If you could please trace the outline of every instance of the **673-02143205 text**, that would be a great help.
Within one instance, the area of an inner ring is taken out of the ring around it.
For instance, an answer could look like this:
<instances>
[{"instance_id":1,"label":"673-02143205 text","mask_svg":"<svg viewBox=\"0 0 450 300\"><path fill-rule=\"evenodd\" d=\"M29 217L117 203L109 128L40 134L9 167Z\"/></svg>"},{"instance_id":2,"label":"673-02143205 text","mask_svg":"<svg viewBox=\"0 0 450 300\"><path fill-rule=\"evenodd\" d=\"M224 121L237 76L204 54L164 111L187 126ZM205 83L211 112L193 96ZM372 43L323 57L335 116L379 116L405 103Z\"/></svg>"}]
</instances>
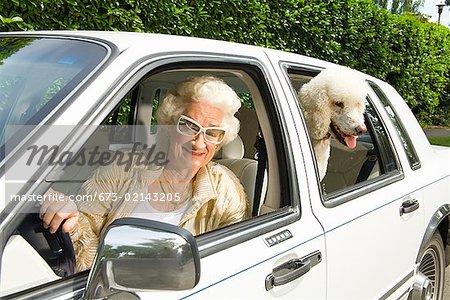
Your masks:
<instances>
[{"instance_id":1,"label":"673-02143205 text","mask_svg":"<svg viewBox=\"0 0 450 300\"><path fill-rule=\"evenodd\" d=\"M176 202L180 201L180 193L126 193L120 196L116 193L100 193L88 194L66 195L59 193L36 194L16 195L10 195L10 201L15 202L28 202L57 201L67 201L82 202L99 201L103 202L114 201L129 201L138 202L145 201Z\"/></svg>"}]
</instances>

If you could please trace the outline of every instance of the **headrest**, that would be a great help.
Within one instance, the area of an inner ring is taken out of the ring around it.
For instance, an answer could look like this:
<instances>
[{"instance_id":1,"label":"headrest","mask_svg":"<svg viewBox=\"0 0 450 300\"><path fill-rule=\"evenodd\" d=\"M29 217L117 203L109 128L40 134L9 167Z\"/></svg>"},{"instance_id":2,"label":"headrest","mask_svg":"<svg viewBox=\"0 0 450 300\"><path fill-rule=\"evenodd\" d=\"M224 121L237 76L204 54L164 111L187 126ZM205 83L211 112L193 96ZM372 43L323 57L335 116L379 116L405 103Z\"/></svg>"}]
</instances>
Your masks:
<instances>
[{"instance_id":1,"label":"headrest","mask_svg":"<svg viewBox=\"0 0 450 300\"><path fill-rule=\"evenodd\" d=\"M222 159L242 159L244 156L245 149L241 138L238 135L234 140L229 143L222 146L221 151L221 155L218 156Z\"/></svg>"}]
</instances>

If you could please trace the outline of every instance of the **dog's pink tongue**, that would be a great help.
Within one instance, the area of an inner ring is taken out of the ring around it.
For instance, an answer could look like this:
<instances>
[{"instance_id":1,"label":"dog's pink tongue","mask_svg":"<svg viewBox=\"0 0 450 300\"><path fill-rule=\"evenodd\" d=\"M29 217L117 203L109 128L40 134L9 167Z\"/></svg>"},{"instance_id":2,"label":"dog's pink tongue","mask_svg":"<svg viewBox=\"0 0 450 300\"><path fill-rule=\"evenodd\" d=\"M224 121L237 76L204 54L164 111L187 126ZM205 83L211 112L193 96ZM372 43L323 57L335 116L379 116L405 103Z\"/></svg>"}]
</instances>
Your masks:
<instances>
[{"instance_id":1,"label":"dog's pink tongue","mask_svg":"<svg viewBox=\"0 0 450 300\"><path fill-rule=\"evenodd\" d=\"M357 140L357 136L348 136L344 138L345 141L348 148L353 149L356 147Z\"/></svg>"}]
</instances>

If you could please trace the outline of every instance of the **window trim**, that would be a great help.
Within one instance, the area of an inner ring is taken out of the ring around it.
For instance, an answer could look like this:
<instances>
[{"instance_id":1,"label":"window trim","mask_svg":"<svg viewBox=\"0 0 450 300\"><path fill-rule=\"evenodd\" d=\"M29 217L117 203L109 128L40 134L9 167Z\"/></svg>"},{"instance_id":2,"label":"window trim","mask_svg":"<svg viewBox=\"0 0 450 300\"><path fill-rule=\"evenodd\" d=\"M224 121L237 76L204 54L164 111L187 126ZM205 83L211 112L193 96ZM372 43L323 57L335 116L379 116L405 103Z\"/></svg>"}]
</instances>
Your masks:
<instances>
[{"instance_id":1,"label":"window trim","mask_svg":"<svg viewBox=\"0 0 450 300\"><path fill-rule=\"evenodd\" d=\"M367 194L401 180L404 178L404 173L397 171L393 171L381 175L376 178L372 179L344 188L324 196L322 193L322 201L323 205L327 208L333 208L340 205L353 200Z\"/></svg>"},{"instance_id":2,"label":"window trim","mask_svg":"<svg viewBox=\"0 0 450 300\"><path fill-rule=\"evenodd\" d=\"M278 104L280 101L279 96L273 89L272 77L268 73L266 66L254 58L222 55L208 55L202 57L185 55L172 58L165 58L146 65L133 75L135 86L155 74L170 70L193 69L199 70L204 69L240 70L250 76L258 88L262 98L266 116L270 121L272 130L282 134L273 136L275 146L277 150L277 157L279 169L278 173L282 172L288 180L281 182L279 199L291 199L290 206L282 208L268 214L252 218L196 237L201 259L203 258L262 235L292 223L300 219L301 213L298 188L296 184L297 180L295 171L289 162L293 161L291 146L289 142L286 116L278 113L281 109ZM121 89L131 90L125 84ZM281 194L287 191L287 196Z\"/></svg>"},{"instance_id":3,"label":"window trim","mask_svg":"<svg viewBox=\"0 0 450 300\"><path fill-rule=\"evenodd\" d=\"M205 54L197 55L184 53L180 55L175 53L156 60L151 56L143 59L135 64L142 67L131 75L127 83L123 85L115 95L111 96L110 106L102 108L103 115L97 120L102 121L106 116L105 111L110 112L112 107L118 104L125 95L134 87L153 75L163 71L186 68L199 70L206 69L241 70L251 77L257 86L261 94L266 113L272 124L275 118L277 128L273 130L282 134L274 136L274 143L281 155L277 155L279 166L285 166L280 171L285 170L287 180L283 181L287 188L280 188L280 192L287 192L287 196L280 194L280 199L291 199L291 206L279 209L266 215L255 217L219 230L216 232L224 232L223 234L211 232L197 237L201 258L218 252L243 242L254 238L292 223L300 219L301 215L301 209L295 169L289 162L294 162L288 135L286 116L277 112L281 111L279 95L273 88L274 84L267 68L262 62L252 57ZM259 76L253 77L252 69L260 72ZM224 234L228 237L226 241L222 241ZM262 83L265 90L260 89ZM266 109L272 105L273 109ZM281 145L284 149L279 150Z\"/></svg>"},{"instance_id":4,"label":"window trim","mask_svg":"<svg viewBox=\"0 0 450 300\"><path fill-rule=\"evenodd\" d=\"M322 190L320 187L318 166L316 162L316 158L312 143L301 105L298 98L297 92L291 82L289 75L292 70L295 74L307 76L312 76L311 78L319 74L324 68L320 66L307 65L286 61L281 61L280 66L284 73L285 79L288 84L293 96L295 97L298 111L301 118L299 121L302 122L303 128L305 129L304 133L297 130L298 134L302 133L306 135L308 142L308 147L305 147L306 151L310 152L314 161L315 176L310 176L307 174L308 178L314 177L317 182L319 182L318 187L319 192L321 195ZM304 146L300 145L302 148Z\"/></svg>"},{"instance_id":5,"label":"window trim","mask_svg":"<svg viewBox=\"0 0 450 300\"><path fill-rule=\"evenodd\" d=\"M415 171L421 168L421 162L419 157L417 154L416 150L408 133L405 129L405 127L395 108L380 86L371 80L367 80L368 83L371 89L382 104L384 109L389 117L391 123L395 129L398 137L402 144L403 151L404 151L410 166L411 170ZM402 143L403 137L411 150L411 154L416 162L412 162L408 154L403 142ZM397 125L395 124L386 108L387 106L393 111Z\"/></svg>"},{"instance_id":6,"label":"window trim","mask_svg":"<svg viewBox=\"0 0 450 300\"><path fill-rule=\"evenodd\" d=\"M90 270L86 270L57 280L48 282L43 284L28 288L8 295L2 296L2 299L19 299L17 298L35 299L48 298L51 294L53 298L68 299L81 299L87 284L89 274Z\"/></svg>"},{"instance_id":7,"label":"window trim","mask_svg":"<svg viewBox=\"0 0 450 300\"><path fill-rule=\"evenodd\" d=\"M194 69L198 70L205 69L239 70L250 76L258 88L262 99L266 116L269 120L272 131L283 133L280 135L273 135L273 141L277 151L277 157L279 169L278 174L279 178L288 178L288 180L281 182L279 200L290 199L292 203L273 212L246 220L196 237L199 248L200 258L206 257L241 243L265 234L294 222L300 219L300 201L296 201L299 195L296 184L296 174L288 161L293 161L291 147L287 137L287 132L285 116L276 112L280 111L278 95L273 91L271 79L264 65L254 59L250 59L246 58L245 62L233 56L233 61L226 56L219 60L216 55L209 60L200 60L197 58L190 60L179 58L177 62L162 64L159 68L154 68L144 76L140 82L153 75L168 70ZM280 172L283 172L284 176L280 176ZM283 195L287 191L287 196Z\"/></svg>"}]
</instances>

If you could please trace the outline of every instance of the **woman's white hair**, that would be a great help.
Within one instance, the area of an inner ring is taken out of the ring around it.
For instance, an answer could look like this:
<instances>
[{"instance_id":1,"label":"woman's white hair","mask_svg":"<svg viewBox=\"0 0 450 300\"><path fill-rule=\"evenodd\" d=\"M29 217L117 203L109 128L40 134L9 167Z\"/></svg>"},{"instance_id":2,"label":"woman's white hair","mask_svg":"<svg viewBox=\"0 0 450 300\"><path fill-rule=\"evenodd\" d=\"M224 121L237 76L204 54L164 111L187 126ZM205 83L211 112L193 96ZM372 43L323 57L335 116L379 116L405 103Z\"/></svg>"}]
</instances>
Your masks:
<instances>
[{"instance_id":1,"label":"woman's white hair","mask_svg":"<svg viewBox=\"0 0 450 300\"><path fill-rule=\"evenodd\" d=\"M224 114L221 126L225 128L226 132L224 140L222 144L228 143L235 139L238 134L240 127L239 120L233 115L238 111L241 106L241 101L235 91L222 80L213 76L202 76L198 77L191 77L177 84L175 88L167 92L156 113L156 118L158 125L175 125L179 117L190 103L196 102L207 103L222 110Z\"/></svg>"}]
</instances>

